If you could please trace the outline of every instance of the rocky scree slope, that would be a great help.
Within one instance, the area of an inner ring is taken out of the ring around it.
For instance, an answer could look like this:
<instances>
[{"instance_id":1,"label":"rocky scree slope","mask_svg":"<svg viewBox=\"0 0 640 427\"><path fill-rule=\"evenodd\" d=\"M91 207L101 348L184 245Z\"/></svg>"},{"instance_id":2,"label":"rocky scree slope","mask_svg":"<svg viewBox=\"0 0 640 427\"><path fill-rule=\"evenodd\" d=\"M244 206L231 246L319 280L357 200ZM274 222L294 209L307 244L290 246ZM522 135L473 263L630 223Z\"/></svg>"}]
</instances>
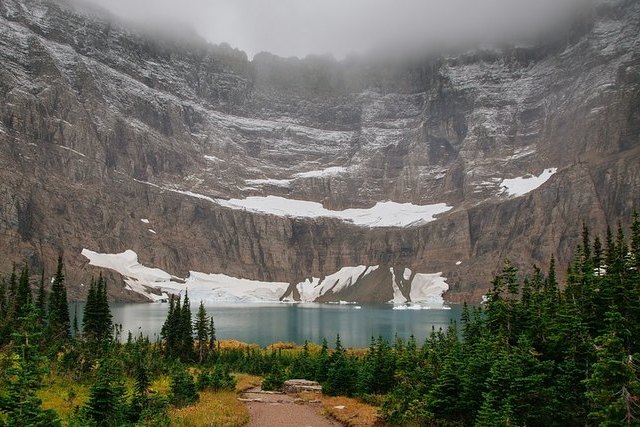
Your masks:
<instances>
[{"instance_id":1,"label":"rocky scree slope","mask_svg":"<svg viewBox=\"0 0 640 427\"><path fill-rule=\"evenodd\" d=\"M597 230L630 218L632 209L640 207L640 2L618 1L601 4L561 36L532 47L515 47L401 61L363 58L338 62L322 56L288 60L261 53L251 61L239 50L208 44L192 35L171 38L129 28L101 11L82 8L72 3L31 0L2 0L0 8L0 260L4 272L26 257L34 270L44 267L52 272L57 254L64 249L72 297L83 297L83 283L95 272L80 253L83 248L111 254L133 248L143 263L182 277L190 270L295 284L312 277L324 278L346 266L380 266L423 273L442 272L449 285L446 300L479 299L506 256L522 266L534 263L545 268L552 253L565 266L579 239L583 220ZM361 225L333 216L282 214L290 200L318 202L327 210L367 209L379 202L394 201L394 209L443 204L435 219L393 226ZM392 293L388 275L348 290L349 299L387 301ZM137 293L112 285L113 298L137 299Z\"/></svg>"}]
</instances>

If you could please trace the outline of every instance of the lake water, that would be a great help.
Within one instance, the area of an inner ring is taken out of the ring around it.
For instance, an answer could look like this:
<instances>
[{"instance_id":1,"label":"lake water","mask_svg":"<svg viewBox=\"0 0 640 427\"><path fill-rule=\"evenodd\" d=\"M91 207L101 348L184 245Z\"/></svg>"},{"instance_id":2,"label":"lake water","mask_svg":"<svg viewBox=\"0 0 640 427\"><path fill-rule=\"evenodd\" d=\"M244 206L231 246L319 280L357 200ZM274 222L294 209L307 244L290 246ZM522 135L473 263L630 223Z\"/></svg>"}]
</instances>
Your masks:
<instances>
[{"instance_id":1,"label":"lake water","mask_svg":"<svg viewBox=\"0 0 640 427\"><path fill-rule=\"evenodd\" d=\"M459 321L463 307L454 304L447 309L397 310L388 305L361 306L307 303L303 304L286 304L282 303L264 304L221 303L207 306L207 314L214 317L217 337L221 339L235 339L264 346L276 342L293 342L301 344L306 340L319 344L325 336L332 346L338 332L344 345L350 347L368 347L371 337L382 336L390 341L396 336L406 339L413 334L420 344L431 332L432 327L446 329L451 320ZM140 332L153 340L159 334L168 310L168 304L154 303L144 304L114 303L110 305L114 323L122 325L124 339L129 331L136 335ZM77 309L80 326L84 303L77 303ZM71 304L70 312L73 319L75 304ZM198 307L194 305L191 312L195 316Z\"/></svg>"}]
</instances>

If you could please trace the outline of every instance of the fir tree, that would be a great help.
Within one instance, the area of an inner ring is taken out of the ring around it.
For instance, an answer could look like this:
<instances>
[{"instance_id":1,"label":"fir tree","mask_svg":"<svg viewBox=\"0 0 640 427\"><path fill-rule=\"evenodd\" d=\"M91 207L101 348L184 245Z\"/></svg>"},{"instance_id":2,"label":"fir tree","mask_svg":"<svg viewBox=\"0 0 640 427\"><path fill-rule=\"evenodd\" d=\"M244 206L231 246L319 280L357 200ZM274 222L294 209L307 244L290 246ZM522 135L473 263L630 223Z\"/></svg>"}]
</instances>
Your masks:
<instances>
[{"instance_id":1,"label":"fir tree","mask_svg":"<svg viewBox=\"0 0 640 427\"><path fill-rule=\"evenodd\" d=\"M45 285L45 279L44 268L41 272L40 282L39 282L37 298L36 299L36 308L38 311L38 318L41 325L43 325L46 323L47 315L46 307L47 299L47 295Z\"/></svg>"},{"instance_id":2,"label":"fir tree","mask_svg":"<svg viewBox=\"0 0 640 427\"><path fill-rule=\"evenodd\" d=\"M178 407L190 405L198 401L199 397L192 375L187 372L186 368L180 364L176 366L176 367L171 377L171 403Z\"/></svg>"},{"instance_id":3,"label":"fir tree","mask_svg":"<svg viewBox=\"0 0 640 427\"><path fill-rule=\"evenodd\" d=\"M56 273L53 279L48 304L49 311L48 315L49 319L48 323L49 335L55 342L67 342L70 338L70 322L66 288L64 282L63 263L62 256L59 256Z\"/></svg>"},{"instance_id":4,"label":"fir tree","mask_svg":"<svg viewBox=\"0 0 640 427\"><path fill-rule=\"evenodd\" d=\"M95 381L90 389L89 398L85 408L88 417L98 426L109 426L118 425L121 421L124 414L123 407L124 403L122 399L124 395L125 390L120 373L116 367L115 363L107 357L100 359Z\"/></svg>"},{"instance_id":5,"label":"fir tree","mask_svg":"<svg viewBox=\"0 0 640 427\"><path fill-rule=\"evenodd\" d=\"M209 347L210 351L215 351L216 345L216 331L213 317L210 317L209 334Z\"/></svg>"},{"instance_id":6,"label":"fir tree","mask_svg":"<svg viewBox=\"0 0 640 427\"><path fill-rule=\"evenodd\" d=\"M352 363L351 359L347 356L346 351L342 345L339 334L336 336L336 346L329 359L329 366L327 374L327 378L322 388L323 392L329 395L352 395L355 390L356 382L356 372Z\"/></svg>"},{"instance_id":7,"label":"fir tree","mask_svg":"<svg viewBox=\"0 0 640 427\"><path fill-rule=\"evenodd\" d=\"M209 324L205 307L201 299L195 322L196 335L198 343L197 345L198 351L198 359L199 363L202 363L206 355L207 347L210 333Z\"/></svg>"},{"instance_id":8,"label":"fir tree","mask_svg":"<svg viewBox=\"0 0 640 427\"><path fill-rule=\"evenodd\" d=\"M20 276L14 301L15 306L14 310L14 314L16 318L20 318L25 316L27 308L32 302L32 296L29 283L29 272L27 264L25 263Z\"/></svg>"},{"instance_id":9,"label":"fir tree","mask_svg":"<svg viewBox=\"0 0 640 427\"><path fill-rule=\"evenodd\" d=\"M83 316L83 334L85 338L99 342L106 340L111 339L113 332L113 328L112 317L108 303L106 284L101 274L96 282L92 279L90 286Z\"/></svg>"},{"instance_id":10,"label":"fir tree","mask_svg":"<svg viewBox=\"0 0 640 427\"><path fill-rule=\"evenodd\" d=\"M185 296L180 314L179 329L179 338L180 342L179 351L180 356L183 361L188 361L193 359L193 353L194 345L193 336L192 319L189 300L187 291L185 291Z\"/></svg>"},{"instance_id":11,"label":"fir tree","mask_svg":"<svg viewBox=\"0 0 640 427\"><path fill-rule=\"evenodd\" d=\"M17 319L21 329L13 333L14 351L12 361L4 376L6 382L2 387L5 391L5 396L0 401L0 411L4 412L6 417L4 426L37 426L44 427L62 425L56 413L50 410L42 410L41 401L36 395L36 391L42 387L43 367L46 359L40 355L37 346L41 334L37 319L37 312L33 305L30 304L24 308L24 317Z\"/></svg>"}]
</instances>

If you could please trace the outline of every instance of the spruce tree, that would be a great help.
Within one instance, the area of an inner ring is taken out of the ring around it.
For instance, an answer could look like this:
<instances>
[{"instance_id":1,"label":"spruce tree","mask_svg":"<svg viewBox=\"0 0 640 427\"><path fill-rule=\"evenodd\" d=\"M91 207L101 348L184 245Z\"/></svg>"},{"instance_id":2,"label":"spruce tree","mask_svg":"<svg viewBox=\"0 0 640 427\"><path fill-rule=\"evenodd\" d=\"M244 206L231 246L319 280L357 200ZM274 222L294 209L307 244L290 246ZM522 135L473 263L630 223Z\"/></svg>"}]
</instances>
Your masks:
<instances>
[{"instance_id":1,"label":"spruce tree","mask_svg":"<svg viewBox=\"0 0 640 427\"><path fill-rule=\"evenodd\" d=\"M43 325L46 323L47 315L46 309L47 297L45 285L45 279L44 268L41 272L40 282L39 282L37 298L36 299L36 308L38 311L38 318L41 325Z\"/></svg>"},{"instance_id":2,"label":"spruce tree","mask_svg":"<svg viewBox=\"0 0 640 427\"><path fill-rule=\"evenodd\" d=\"M185 291L185 296L180 314L179 327L180 333L179 337L180 341L179 352L182 361L189 361L193 359L193 353L194 347L193 334L192 319L189 300L187 291Z\"/></svg>"},{"instance_id":3,"label":"spruce tree","mask_svg":"<svg viewBox=\"0 0 640 427\"><path fill-rule=\"evenodd\" d=\"M6 291L6 283L4 278L0 278L0 323L4 321L7 314Z\"/></svg>"},{"instance_id":4,"label":"spruce tree","mask_svg":"<svg viewBox=\"0 0 640 427\"><path fill-rule=\"evenodd\" d=\"M209 328L209 324L205 307L201 299L195 322L196 335L198 343L197 342L198 354L198 359L199 363L202 363L206 355L207 347L210 333Z\"/></svg>"},{"instance_id":5,"label":"spruce tree","mask_svg":"<svg viewBox=\"0 0 640 427\"><path fill-rule=\"evenodd\" d=\"M66 289L64 282L63 264L62 255L58 259L58 263L55 276L54 276L49 297L49 320L48 324L49 332L49 336L56 342L67 342L70 338L70 323L69 312Z\"/></svg>"},{"instance_id":6,"label":"spruce tree","mask_svg":"<svg viewBox=\"0 0 640 427\"><path fill-rule=\"evenodd\" d=\"M29 283L29 272L27 264L25 263L20 276L14 301L15 306L14 311L16 318L20 318L25 316L27 308L32 302L32 296Z\"/></svg>"},{"instance_id":7,"label":"spruce tree","mask_svg":"<svg viewBox=\"0 0 640 427\"><path fill-rule=\"evenodd\" d=\"M214 323L213 316L210 317L209 334L209 347L210 351L215 351L216 347L216 331Z\"/></svg>"},{"instance_id":8,"label":"spruce tree","mask_svg":"<svg viewBox=\"0 0 640 427\"><path fill-rule=\"evenodd\" d=\"M50 410L43 410L41 406L41 400L37 397L36 392L42 385L42 378L45 372L43 367L46 360L39 352L37 345L42 333L37 320L37 313L34 305L30 304L24 308L24 316L18 319L19 329L13 333L13 353L11 357L12 362L3 376L5 383L0 388L5 390L4 396L0 401L0 411L4 413L6 417L4 426L35 426L39 427L60 426L60 421L56 413Z\"/></svg>"},{"instance_id":9,"label":"spruce tree","mask_svg":"<svg viewBox=\"0 0 640 427\"><path fill-rule=\"evenodd\" d=\"M119 425L124 415L123 398L125 394L125 390L120 373L113 361L107 357L103 357L99 362L99 366L97 372L95 381L90 389L89 398L86 404L85 409L88 417L98 426L108 426Z\"/></svg>"}]
</instances>

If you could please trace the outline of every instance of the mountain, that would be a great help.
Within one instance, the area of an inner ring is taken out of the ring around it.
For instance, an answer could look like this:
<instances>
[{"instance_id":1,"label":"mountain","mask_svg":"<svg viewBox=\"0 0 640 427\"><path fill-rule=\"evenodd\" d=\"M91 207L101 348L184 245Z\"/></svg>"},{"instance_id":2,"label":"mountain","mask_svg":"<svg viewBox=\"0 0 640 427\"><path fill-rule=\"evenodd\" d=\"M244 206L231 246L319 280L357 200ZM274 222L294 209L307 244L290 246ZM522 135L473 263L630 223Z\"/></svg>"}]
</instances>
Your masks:
<instances>
[{"instance_id":1,"label":"mountain","mask_svg":"<svg viewBox=\"0 0 640 427\"><path fill-rule=\"evenodd\" d=\"M367 302L428 300L447 288L445 301L479 300L506 257L522 267L534 263L545 269L552 254L565 266L579 241L583 221L599 232L619 221L627 222L640 199L640 2L629 0L601 2L560 35L545 38L538 45L409 58L353 57L340 62L324 56L283 59L263 52L250 61L242 51L209 44L187 31L169 36L127 26L100 10L74 3L33 0L2 0L0 8L0 264L5 271L26 258L32 269L52 271L58 254L63 250L72 297L84 296L83 285L97 270L90 263L109 268L118 284L110 289L113 299L142 299L153 286L179 289L199 277L204 296L226 277L242 279L244 284L277 282L277 298Z\"/></svg>"}]
</instances>

